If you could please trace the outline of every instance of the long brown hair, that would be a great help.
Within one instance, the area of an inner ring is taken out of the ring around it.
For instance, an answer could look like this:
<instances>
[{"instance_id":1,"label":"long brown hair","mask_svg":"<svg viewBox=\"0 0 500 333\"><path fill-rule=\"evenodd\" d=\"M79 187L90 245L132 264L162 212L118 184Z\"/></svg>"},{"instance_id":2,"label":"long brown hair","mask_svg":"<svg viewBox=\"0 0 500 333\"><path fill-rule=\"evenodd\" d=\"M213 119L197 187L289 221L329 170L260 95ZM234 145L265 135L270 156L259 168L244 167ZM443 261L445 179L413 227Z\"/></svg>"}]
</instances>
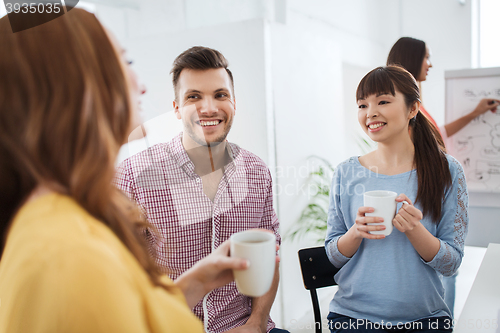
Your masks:
<instances>
[{"instance_id":1,"label":"long brown hair","mask_svg":"<svg viewBox=\"0 0 500 333\"><path fill-rule=\"evenodd\" d=\"M416 116L409 121L413 143L415 148L414 163L417 172L418 184L417 196L415 202L420 202L422 206L424 215L429 214L435 223L439 223L441 216L442 203L445 197L445 190L450 187L452 182L447 159L444 151L441 147L432 129L432 123L419 111ZM407 110L415 103L420 101L419 89L413 76L404 68L397 66L377 67L364 76L358 86L356 94L357 101L374 94L391 94L395 96L396 90L404 95Z\"/></svg>"},{"instance_id":2,"label":"long brown hair","mask_svg":"<svg viewBox=\"0 0 500 333\"><path fill-rule=\"evenodd\" d=\"M126 198L124 194L112 185L115 170L114 165L119 148L126 141L131 125L132 109L127 76L122 63L105 30L93 14L75 8L60 17L42 25L12 34L7 17L0 19L0 210L0 233L3 239L1 246L2 252L10 223L19 208L37 185L44 185L54 191L70 196L89 213L111 229L136 258L149 275L154 284L161 285L159 269L149 254L143 237L144 229L148 226L135 205ZM31 19L19 16L18 20Z\"/></svg>"},{"instance_id":3,"label":"long brown hair","mask_svg":"<svg viewBox=\"0 0 500 333\"><path fill-rule=\"evenodd\" d=\"M387 65L398 65L404 68L411 73L416 80L419 78L421 72L422 64L426 54L426 45L424 41L410 37L401 37L393 46L390 51L387 60Z\"/></svg>"}]
</instances>

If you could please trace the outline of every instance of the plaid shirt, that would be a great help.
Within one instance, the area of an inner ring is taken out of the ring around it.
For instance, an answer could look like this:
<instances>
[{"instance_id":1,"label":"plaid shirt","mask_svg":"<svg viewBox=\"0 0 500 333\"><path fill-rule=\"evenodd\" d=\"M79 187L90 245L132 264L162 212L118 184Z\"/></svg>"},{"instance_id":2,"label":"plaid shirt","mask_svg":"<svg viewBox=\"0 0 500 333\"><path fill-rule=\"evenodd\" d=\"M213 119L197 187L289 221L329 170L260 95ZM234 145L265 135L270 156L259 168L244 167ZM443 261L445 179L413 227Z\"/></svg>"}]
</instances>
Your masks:
<instances>
[{"instance_id":1,"label":"plaid shirt","mask_svg":"<svg viewBox=\"0 0 500 333\"><path fill-rule=\"evenodd\" d=\"M115 181L117 186L140 205L149 222L157 228L164 238L161 242L155 240L158 262L173 280L201 259L208 255L234 233L252 228L265 228L273 231L280 242L278 231L279 222L273 208L272 181L268 168L260 158L232 143L227 144L229 156L233 159L226 167L213 202L203 193L202 179L194 172L194 165L188 156L181 142L182 133L169 142L158 144L122 162L118 167ZM222 332L245 324L251 313L251 299L238 293L234 281L228 285L214 290L206 296L192 310L204 323L206 332ZM267 332L276 326L269 318Z\"/></svg>"}]
</instances>

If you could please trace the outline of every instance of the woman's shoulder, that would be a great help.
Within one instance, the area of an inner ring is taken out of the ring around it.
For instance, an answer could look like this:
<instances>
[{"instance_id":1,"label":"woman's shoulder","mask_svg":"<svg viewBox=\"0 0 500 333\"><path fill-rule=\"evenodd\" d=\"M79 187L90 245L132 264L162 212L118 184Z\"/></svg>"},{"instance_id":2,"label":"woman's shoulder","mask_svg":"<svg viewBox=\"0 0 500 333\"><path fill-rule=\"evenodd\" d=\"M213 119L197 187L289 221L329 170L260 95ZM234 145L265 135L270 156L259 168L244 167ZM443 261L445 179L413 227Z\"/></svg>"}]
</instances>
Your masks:
<instances>
[{"instance_id":1,"label":"woman's shoulder","mask_svg":"<svg viewBox=\"0 0 500 333\"><path fill-rule=\"evenodd\" d=\"M11 256L27 261L34 265L38 263L59 262L64 265L62 261L76 260L83 265L88 264L94 265L98 262L111 262L120 263L120 260L116 260L122 249L121 243L114 233L105 225L95 218L68 196L57 194L49 194L28 203L22 207L16 216L8 236L4 254L7 258Z\"/></svg>"},{"instance_id":2,"label":"woman's shoulder","mask_svg":"<svg viewBox=\"0 0 500 333\"><path fill-rule=\"evenodd\" d=\"M352 156L337 165L334 169L334 174L333 178L335 183L349 181L353 177L360 173L356 170L359 168L363 168L359 162L358 156Z\"/></svg>"},{"instance_id":3,"label":"woman's shoulder","mask_svg":"<svg viewBox=\"0 0 500 333\"><path fill-rule=\"evenodd\" d=\"M347 169L348 168L356 167L360 165L358 160L358 156L353 156L345 160L338 164L335 170Z\"/></svg>"},{"instance_id":4,"label":"woman's shoulder","mask_svg":"<svg viewBox=\"0 0 500 333\"><path fill-rule=\"evenodd\" d=\"M458 174L463 174L464 172L462 164L454 157L448 154L445 154L446 158L448 162L448 166L452 177L456 176Z\"/></svg>"}]
</instances>

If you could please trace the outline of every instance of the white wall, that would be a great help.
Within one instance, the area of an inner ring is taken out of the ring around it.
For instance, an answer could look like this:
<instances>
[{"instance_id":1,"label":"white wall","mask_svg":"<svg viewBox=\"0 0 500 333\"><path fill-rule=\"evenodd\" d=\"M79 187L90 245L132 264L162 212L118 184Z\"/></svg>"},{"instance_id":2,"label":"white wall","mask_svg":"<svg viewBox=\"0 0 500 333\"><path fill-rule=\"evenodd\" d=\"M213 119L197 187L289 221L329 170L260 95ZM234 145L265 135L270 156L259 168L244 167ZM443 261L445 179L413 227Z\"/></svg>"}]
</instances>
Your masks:
<instances>
[{"instance_id":1,"label":"white wall","mask_svg":"<svg viewBox=\"0 0 500 333\"><path fill-rule=\"evenodd\" d=\"M351 156L364 153L359 146L362 138L369 140L360 127L357 120L357 108L355 98L356 87L363 76L374 67L385 65L386 57L392 45L400 36L400 0L376 0L337 1L321 0L310 1L290 0L288 8L288 25L297 26L306 31L321 36L327 40L335 41L341 50L343 103L341 109L343 113L345 133L344 142L345 154L338 158L343 160Z\"/></svg>"},{"instance_id":2,"label":"white wall","mask_svg":"<svg viewBox=\"0 0 500 333\"><path fill-rule=\"evenodd\" d=\"M311 194L305 181L311 170L307 163L307 156L318 155L335 162L344 152L341 143L343 139L342 86L341 50L338 44L331 40L305 30L278 24L271 24L271 34L272 64L276 143L278 176L275 180L275 192L278 198L279 212L282 234L286 233L292 223L296 221ZM303 287L296 251L307 245L303 242L292 243L285 240L282 245L281 257L282 275L282 299L283 318L285 326L293 320L301 317L306 309L310 308L309 294Z\"/></svg>"},{"instance_id":3,"label":"white wall","mask_svg":"<svg viewBox=\"0 0 500 333\"><path fill-rule=\"evenodd\" d=\"M335 40L340 46L342 50L342 61L349 63L367 67L375 67L385 63L388 48L392 45L392 40L398 36L400 19L399 14L400 0L356 0L352 1L330 0L315 0L311 1L289 0L289 22L293 25L297 24L303 29L326 36L329 40Z\"/></svg>"}]
</instances>

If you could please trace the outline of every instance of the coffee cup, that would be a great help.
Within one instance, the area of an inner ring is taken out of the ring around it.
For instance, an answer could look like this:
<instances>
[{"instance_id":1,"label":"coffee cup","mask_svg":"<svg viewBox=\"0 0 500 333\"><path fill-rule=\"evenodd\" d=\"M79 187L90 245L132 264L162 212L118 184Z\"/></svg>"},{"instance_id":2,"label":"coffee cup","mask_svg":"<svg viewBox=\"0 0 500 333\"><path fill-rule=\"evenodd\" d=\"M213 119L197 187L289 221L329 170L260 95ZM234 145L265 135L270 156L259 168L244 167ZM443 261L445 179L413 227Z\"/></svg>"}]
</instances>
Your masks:
<instances>
[{"instance_id":1,"label":"coffee cup","mask_svg":"<svg viewBox=\"0 0 500 333\"><path fill-rule=\"evenodd\" d=\"M397 203L395 200L397 196L397 193L392 191L377 190L375 191L369 191L364 193L364 206L374 208L374 213L365 213L365 216L370 216L381 217L385 220L381 223L368 223L368 225L383 225L387 228L384 230L374 231L370 231L371 234L378 235L383 235L387 236L390 235L393 229L393 225L392 222L396 214Z\"/></svg>"},{"instance_id":2,"label":"coffee cup","mask_svg":"<svg viewBox=\"0 0 500 333\"><path fill-rule=\"evenodd\" d=\"M230 253L231 257L243 258L249 260L249 267L244 270L233 270L237 288L240 293L252 297L258 297L264 295L270 288L275 274L276 252L276 238L273 233L261 230L248 230L236 233L231 236Z\"/></svg>"}]
</instances>

